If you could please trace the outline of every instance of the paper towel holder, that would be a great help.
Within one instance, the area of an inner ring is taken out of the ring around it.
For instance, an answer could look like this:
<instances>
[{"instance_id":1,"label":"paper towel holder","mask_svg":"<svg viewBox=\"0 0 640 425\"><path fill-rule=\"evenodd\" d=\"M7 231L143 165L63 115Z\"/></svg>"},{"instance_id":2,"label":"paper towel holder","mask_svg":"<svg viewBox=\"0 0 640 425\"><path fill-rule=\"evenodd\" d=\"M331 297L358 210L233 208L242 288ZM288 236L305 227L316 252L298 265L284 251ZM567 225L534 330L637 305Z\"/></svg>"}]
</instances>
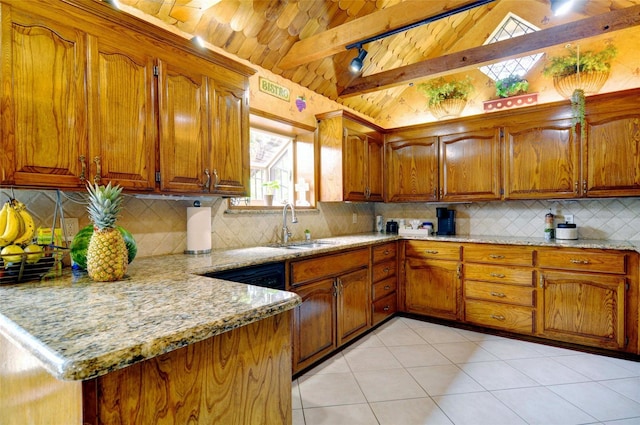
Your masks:
<instances>
[{"instance_id":1,"label":"paper towel holder","mask_svg":"<svg viewBox=\"0 0 640 425\"><path fill-rule=\"evenodd\" d=\"M194 215L193 219L201 222L195 222L191 223L191 212L200 210L201 204L199 200L193 201L193 207L187 208L187 249L184 250L184 254L194 255L211 253L211 212L209 207L205 208L201 210L209 211L203 216L197 217L198 213ZM195 234L189 230L190 222L192 226L197 226L197 228L203 230L204 235L200 236ZM205 240L201 240L202 236L204 236Z\"/></svg>"}]
</instances>

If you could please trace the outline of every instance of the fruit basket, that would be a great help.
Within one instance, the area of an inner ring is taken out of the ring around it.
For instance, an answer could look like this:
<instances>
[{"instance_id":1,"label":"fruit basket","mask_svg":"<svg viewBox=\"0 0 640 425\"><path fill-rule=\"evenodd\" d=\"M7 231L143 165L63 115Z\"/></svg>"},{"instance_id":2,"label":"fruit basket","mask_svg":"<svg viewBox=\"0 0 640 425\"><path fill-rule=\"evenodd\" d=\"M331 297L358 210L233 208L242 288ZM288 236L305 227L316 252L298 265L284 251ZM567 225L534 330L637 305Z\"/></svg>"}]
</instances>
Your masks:
<instances>
[{"instance_id":1,"label":"fruit basket","mask_svg":"<svg viewBox=\"0 0 640 425\"><path fill-rule=\"evenodd\" d=\"M40 245L42 248L42 252L34 253L27 253L0 255L0 284L9 284L41 279L47 276L55 276L60 274L62 269L62 259L69 253L69 249L61 247L49 245Z\"/></svg>"}]
</instances>

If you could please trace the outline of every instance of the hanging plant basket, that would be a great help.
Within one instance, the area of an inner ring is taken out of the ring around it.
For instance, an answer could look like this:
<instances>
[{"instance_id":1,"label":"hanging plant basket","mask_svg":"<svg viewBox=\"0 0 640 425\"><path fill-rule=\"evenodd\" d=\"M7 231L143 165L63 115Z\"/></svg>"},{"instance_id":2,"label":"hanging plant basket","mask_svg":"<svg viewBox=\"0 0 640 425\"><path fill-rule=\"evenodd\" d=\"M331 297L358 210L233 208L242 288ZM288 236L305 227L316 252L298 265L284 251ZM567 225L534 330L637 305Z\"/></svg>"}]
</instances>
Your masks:
<instances>
[{"instance_id":1,"label":"hanging plant basket","mask_svg":"<svg viewBox=\"0 0 640 425\"><path fill-rule=\"evenodd\" d=\"M553 79L554 86L558 93L565 98L571 98L571 97L575 90L579 89L583 90L585 94L591 94L598 93L608 78L609 76L609 72L597 71L591 71L587 72L583 72L562 76L554 76Z\"/></svg>"},{"instance_id":2,"label":"hanging plant basket","mask_svg":"<svg viewBox=\"0 0 640 425\"><path fill-rule=\"evenodd\" d=\"M463 110L466 105L467 101L463 99L446 99L435 105L430 106L430 110L433 115L438 119L449 117L459 117Z\"/></svg>"}]
</instances>

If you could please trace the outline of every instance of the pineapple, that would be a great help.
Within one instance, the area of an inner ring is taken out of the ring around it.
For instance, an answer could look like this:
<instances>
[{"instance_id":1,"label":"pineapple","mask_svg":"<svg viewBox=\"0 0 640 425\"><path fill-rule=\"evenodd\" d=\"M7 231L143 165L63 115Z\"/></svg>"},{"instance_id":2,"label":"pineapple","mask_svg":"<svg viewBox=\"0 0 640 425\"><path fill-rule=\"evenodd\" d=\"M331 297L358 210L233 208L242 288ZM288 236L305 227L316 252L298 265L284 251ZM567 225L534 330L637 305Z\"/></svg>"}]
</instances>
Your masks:
<instances>
[{"instance_id":1,"label":"pineapple","mask_svg":"<svg viewBox=\"0 0 640 425\"><path fill-rule=\"evenodd\" d=\"M87 270L90 277L96 281L114 281L122 278L126 271L128 263L128 252L123 237L116 227L117 217L122 208L122 198L121 194L122 188L116 185L112 187L110 182L107 186L88 185L89 199L88 214L94 226L94 231L90 240L87 252Z\"/></svg>"}]
</instances>

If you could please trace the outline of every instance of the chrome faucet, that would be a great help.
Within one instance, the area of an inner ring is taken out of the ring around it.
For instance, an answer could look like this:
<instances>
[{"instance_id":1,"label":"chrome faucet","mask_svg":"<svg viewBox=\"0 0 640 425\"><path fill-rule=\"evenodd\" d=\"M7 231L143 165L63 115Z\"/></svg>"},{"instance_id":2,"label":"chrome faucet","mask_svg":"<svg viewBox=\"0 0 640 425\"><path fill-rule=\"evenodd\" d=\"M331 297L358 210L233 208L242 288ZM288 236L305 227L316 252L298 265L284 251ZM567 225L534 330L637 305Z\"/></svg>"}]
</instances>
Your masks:
<instances>
[{"instance_id":1,"label":"chrome faucet","mask_svg":"<svg viewBox=\"0 0 640 425\"><path fill-rule=\"evenodd\" d=\"M287 226L286 220L287 216L287 207L291 208L291 223L296 223L298 222L293 204L289 203L285 203L283 210L283 216L282 239L282 243L287 244L291 235L292 235Z\"/></svg>"}]
</instances>

